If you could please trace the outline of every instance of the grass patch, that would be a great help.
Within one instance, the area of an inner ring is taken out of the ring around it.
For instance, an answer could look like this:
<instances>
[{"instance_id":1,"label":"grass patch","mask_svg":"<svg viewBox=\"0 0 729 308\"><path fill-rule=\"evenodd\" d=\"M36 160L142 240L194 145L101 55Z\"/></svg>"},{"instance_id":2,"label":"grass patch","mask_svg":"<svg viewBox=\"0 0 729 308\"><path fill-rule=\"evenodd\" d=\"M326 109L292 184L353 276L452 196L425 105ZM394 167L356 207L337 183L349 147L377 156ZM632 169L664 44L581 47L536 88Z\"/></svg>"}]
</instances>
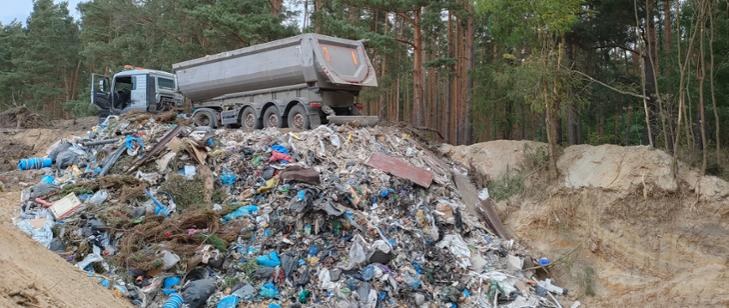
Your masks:
<instances>
[{"instance_id":1,"label":"grass patch","mask_svg":"<svg viewBox=\"0 0 729 308\"><path fill-rule=\"evenodd\" d=\"M201 208L206 206L205 201L205 192L203 180L197 176L190 180L181 175L173 173L168 176L167 181L164 181L160 188L160 192L169 193L174 199L175 203L180 210L185 210L189 208Z\"/></svg>"},{"instance_id":2,"label":"grass patch","mask_svg":"<svg viewBox=\"0 0 729 308\"><path fill-rule=\"evenodd\" d=\"M522 193L524 190L524 177L521 173L513 172L511 170L507 170L507 172L502 176L491 182L488 186L490 195L494 200L498 201L507 199L512 196Z\"/></svg>"},{"instance_id":3,"label":"grass patch","mask_svg":"<svg viewBox=\"0 0 729 308\"><path fill-rule=\"evenodd\" d=\"M594 280L595 272L592 267L587 266L584 267L580 278L580 282L583 288L585 295L590 296L595 296L595 284Z\"/></svg>"}]
</instances>

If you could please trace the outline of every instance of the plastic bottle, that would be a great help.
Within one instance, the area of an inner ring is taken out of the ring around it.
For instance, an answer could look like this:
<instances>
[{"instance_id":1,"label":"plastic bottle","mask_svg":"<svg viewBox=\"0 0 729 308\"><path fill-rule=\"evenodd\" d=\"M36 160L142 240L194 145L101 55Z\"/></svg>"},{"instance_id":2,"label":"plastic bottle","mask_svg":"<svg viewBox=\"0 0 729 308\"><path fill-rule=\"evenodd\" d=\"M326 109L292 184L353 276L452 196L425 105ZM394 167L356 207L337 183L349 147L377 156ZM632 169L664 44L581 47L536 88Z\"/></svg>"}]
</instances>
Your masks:
<instances>
[{"instance_id":1,"label":"plastic bottle","mask_svg":"<svg viewBox=\"0 0 729 308\"><path fill-rule=\"evenodd\" d=\"M181 308L184 302L184 300L182 296L178 293L173 293L168 299L162 306L162 308Z\"/></svg>"},{"instance_id":2,"label":"plastic bottle","mask_svg":"<svg viewBox=\"0 0 729 308\"><path fill-rule=\"evenodd\" d=\"M52 167L53 162L50 158L46 157L36 157L32 158L20 159L17 165L20 170L24 170L39 169L48 167Z\"/></svg>"}]
</instances>

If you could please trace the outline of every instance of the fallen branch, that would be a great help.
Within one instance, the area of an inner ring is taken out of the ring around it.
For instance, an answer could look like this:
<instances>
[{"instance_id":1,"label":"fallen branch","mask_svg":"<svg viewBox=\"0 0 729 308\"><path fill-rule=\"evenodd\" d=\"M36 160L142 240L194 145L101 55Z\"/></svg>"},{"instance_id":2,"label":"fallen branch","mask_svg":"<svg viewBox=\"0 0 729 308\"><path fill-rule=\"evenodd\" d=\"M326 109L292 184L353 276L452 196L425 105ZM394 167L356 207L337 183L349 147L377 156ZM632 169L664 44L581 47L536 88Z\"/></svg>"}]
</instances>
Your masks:
<instances>
[{"instance_id":1,"label":"fallen branch","mask_svg":"<svg viewBox=\"0 0 729 308\"><path fill-rule=\"evenodd\" d=\"M576 73L590 80L610 89L619 93L632 96L643 99L649 99L646 96L639 94L622 90L614 87L596 79L580 71L564 67L562 67L569 71Z\"/></svg>"}]
</instances>

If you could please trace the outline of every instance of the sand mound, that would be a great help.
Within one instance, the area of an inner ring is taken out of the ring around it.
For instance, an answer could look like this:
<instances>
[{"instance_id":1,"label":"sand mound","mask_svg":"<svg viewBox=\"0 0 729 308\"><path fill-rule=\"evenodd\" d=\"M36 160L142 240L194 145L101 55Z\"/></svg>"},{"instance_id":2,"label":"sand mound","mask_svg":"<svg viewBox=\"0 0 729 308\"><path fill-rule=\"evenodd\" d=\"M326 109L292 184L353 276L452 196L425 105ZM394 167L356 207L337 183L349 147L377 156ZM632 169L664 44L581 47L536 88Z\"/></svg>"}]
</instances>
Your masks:
<instances>
[{"instance_id":1,"label":"sand mound","mask_svg":"<svg viewBox=\"0 0 729 308\"><path fill-rule=\"evenodd\" d=\"M671 170L672 157L663 151L642 146L624 147L612 145L579 145L567 147L558 162L561 178L545 187L535 187L537 178L543 179L546 175L538 173L526 178L524 193L498 203L497 208L508 229L530 248L554 259L565 256L553 272L557 280L571 290L572 296L589 306L685 306L700 307L729 305L729 293L724 286L729 269L727 256L729 252L729 226L725 223L729 213L729 183L713 176L705 176L681 163L675 177ZM484 175L493 178L494 167L504 162L517 163L511 158L524 156L512 142L497 141L478 144L446 152L478 173L488 172ZM486 154L475 149L489 149Z\"/></svg>"}]
</instances>

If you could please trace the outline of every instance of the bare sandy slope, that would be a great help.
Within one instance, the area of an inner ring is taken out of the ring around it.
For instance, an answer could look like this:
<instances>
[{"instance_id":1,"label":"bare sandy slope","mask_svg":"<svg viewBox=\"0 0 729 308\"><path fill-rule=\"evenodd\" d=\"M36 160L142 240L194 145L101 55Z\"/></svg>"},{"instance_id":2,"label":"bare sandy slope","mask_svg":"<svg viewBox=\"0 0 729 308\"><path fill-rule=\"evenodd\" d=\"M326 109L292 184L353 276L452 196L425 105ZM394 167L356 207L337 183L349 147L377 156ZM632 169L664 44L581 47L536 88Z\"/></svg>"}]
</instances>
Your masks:
<instances>
[{"instance_id":1,"label":"bare sandy slope","mask_svg":"<svg viewBox=\"0 0 729 308\"><path fill-rule=\"evenodd\" d=\"M729 307L729 290L726 286L729 274L729 183L715 177L703 176L682 164L677 178L671 172L671 156L662 151L640 146L631 147L578 145L566 148L558 161L561 177L550 182L544 173L533 173L527 178L525 192L498 203L497 208L504 223L522 244L556 261L552 273L556 283L570 289L570 296L590 307ZM447 147L443 152L478 172L489 172L488 179L498 178L504 171L486 168L507 161L518 167L528 155L523 154L524 142L516 141L485 142L467 147Z\"/></svg>"}]
</instances>

